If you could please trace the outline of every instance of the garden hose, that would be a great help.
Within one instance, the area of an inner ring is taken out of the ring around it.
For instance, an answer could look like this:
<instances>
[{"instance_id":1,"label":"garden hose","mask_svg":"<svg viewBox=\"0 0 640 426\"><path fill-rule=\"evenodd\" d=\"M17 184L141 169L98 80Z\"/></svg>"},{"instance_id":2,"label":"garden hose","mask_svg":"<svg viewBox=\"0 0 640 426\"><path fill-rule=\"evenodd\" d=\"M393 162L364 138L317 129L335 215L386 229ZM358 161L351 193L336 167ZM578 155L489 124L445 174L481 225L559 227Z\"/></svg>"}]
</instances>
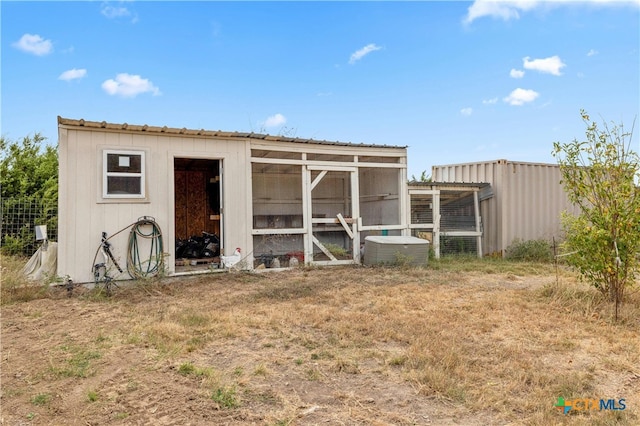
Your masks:
<instances>
[{"instance_id":1,"label":"garden hose","mask_svg":"<svg viewBox=\"0 0 640 426\"><path fill-rule=\"evenodd\" d=\"M131 225L127 254L127 271L132 278L137 279L147 278L156 276L164 271L164 262L163 241L161 229L152 217L143 216L135 223ZM142 258L140 254L140 245L139 238L146 240L150 240L149 245L149 252L147 258ZM150 227L150 230L146 229Z\"/></svg>"}]
</instances>

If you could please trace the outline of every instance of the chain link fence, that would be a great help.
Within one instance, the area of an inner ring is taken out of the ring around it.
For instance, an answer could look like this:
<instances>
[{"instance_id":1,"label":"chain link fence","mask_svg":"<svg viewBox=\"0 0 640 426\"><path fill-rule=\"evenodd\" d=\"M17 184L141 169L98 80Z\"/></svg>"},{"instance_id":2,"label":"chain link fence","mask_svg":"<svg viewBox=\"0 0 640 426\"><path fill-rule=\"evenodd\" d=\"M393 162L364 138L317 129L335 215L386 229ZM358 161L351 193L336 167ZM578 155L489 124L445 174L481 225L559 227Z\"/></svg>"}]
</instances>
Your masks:
<instances>
[{"instance_id":1,"label":"chain link fence","mask_svg":"<svg viewBox=\"0 0 640 426\"><path fill-rule=\"evenodd\" d=\"M35 230L35 225L47 225L48 241L57 241L58 221L58 210L57 201L48 200L44 201L27 197L25 198L9 198L1 200L1 233L0 248L4 254L30 256L34 254L41 243L36 241Z\"/></svg>"}]
</instances>

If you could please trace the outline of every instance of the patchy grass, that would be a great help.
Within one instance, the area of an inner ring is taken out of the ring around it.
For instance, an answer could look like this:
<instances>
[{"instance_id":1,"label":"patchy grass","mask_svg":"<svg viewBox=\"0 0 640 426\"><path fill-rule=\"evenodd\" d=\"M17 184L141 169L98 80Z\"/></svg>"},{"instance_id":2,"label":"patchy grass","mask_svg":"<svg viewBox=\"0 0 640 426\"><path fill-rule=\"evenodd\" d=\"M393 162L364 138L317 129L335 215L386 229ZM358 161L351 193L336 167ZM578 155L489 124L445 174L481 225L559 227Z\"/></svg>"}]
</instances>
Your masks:
<instances>
[{"instance_id":1,"label":"patchy grass","mask_svg":"<svg viewBox=\"0 0 640 426\"><path fill-rule=\"evenodd\" d=\"M42 423L58 423L76 412L88 423L106 423L125 419L132 423L157 423L167 415L184 422L255 424L419 424L426 423L559 425L600 424L637 425L640 403L640 349L637 344L640 331L640 293L629 291L618 322L614 322L612 308L594 289L578 282L563 268L556 277L553 265L466 257L432 260L427 268L344 267L334 268L305 268L265 274L216 274L121 288L108 300L80 297L17 302L3 306L3 390L2 401L7 420L19 422L37 403L19 404L45 384L48 394L65 395L65 406L37 414ZM627 399L627 410L616 412L577 412L564 416L553 406L558 398ZM43 365L55 366L54 374L43 373Z\"/></svg>"},{"instance_id":2,"label":"patchy grass","mask_svg":"<svg viewBox=\"0 0 640 426\"><path fill-rule=\"evenodd\" d=\"M31 400L32 405L40 406L48 405L51 400L51 395L47 393L42 393L35 395Z\"/></svg>"}]
</instances>

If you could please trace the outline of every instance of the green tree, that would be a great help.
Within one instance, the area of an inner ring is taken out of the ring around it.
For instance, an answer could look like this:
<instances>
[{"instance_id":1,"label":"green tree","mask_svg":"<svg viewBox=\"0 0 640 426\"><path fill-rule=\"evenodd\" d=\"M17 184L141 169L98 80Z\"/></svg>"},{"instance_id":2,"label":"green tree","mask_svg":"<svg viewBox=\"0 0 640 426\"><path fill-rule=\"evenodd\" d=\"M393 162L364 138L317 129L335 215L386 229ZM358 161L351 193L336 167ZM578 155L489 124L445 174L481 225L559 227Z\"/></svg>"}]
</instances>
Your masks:
<instances>
[{"instance_id":1,"label":"green tree","mask_svg":"<svg viewBox=\"0 0 640 426\"><path fill-rule=\"evenodd\" d=\"M426 170L423 170L421 173L420 177L418 180L413 174L411 177L410 183L423 182L432 182L432 178L429 174L428 176Z\"/></svg>"},{"instance_id":2,"label":"green tree","mask_svg":"<svg viewBox=\"0 0 640 426\"><path fill-rule=\"evenodd\" d=\"M20 141L7 140L4 136L0 138L0 169L1 195L3 199L7 198L31 196L41 198L57 200L58 186L58 156L57 147L45 145L46 138L37 133L33 137L27 136Z\"/></svg>"},{"instance_id":3,"label":"green tree","mask_svg":"<svg viewBox=\"0 0 640 426\"><path fill-rule=\"evenodd\" d=\"M566 232L565 248L569 251L568 262L577 268L581 277L594 286L615 304L615 317L617 321L619 307L627 287L634 285L640 247L640 189L638 185L640 174L640 160L638 154L631 147L633 128L628 133L622 124L603 125L599 128L582 109L581 116L587 127L585 141L574 140L570 143L554 143L553 155L558 159L564 187L570 200L579 207L580 213L576 216L563 214L563 225Z\"/></svg>"},{"instance_id":4,"label":"green tree","mask_svg":"<svg viewBox=\"0 0 640 426\"><path fill-rule=\"evenodd\" d=\"M33 224L47 224L52 231L57 228L58 172L58 155L57 148L46 144L46 139L37 132L32 136L27 136L18 141L13 141L1 136L0 141L0 198L2 202L2 212L3 232L1 244L4 253L13 254L23 253L28 254L34 250L34 239Z\"/></svg>"}]
</instances>

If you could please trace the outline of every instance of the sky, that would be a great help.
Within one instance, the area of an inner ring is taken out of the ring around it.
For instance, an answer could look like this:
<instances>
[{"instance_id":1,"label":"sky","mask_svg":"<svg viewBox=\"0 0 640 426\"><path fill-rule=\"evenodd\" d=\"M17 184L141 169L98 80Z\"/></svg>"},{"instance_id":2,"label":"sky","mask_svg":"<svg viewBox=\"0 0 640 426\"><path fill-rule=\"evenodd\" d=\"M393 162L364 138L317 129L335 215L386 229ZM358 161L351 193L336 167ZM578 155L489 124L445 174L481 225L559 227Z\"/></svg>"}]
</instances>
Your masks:
<instances>
[{"instance_id":1,"label":"sky","mask_svg":"<svg viewBox=\"0 0 640 426\"><path fill-rule=\"evenodd\" d=\"M51 144L57 144L57 117L168 127L262 133L343 142L408 146L408 175L418 177L436 165L497 160L555 163L553 143L584 139L586 127L579 114L583 108L596 122L632 126L640 111L640 0L542 1L474 1L346 2L334 1L230 2L208 1L184 2L142 1L0 2L1 36L1 135L13 141L39 132ZM638 130L633 145L640 147Z\"/></svg>"}]
</instances>

